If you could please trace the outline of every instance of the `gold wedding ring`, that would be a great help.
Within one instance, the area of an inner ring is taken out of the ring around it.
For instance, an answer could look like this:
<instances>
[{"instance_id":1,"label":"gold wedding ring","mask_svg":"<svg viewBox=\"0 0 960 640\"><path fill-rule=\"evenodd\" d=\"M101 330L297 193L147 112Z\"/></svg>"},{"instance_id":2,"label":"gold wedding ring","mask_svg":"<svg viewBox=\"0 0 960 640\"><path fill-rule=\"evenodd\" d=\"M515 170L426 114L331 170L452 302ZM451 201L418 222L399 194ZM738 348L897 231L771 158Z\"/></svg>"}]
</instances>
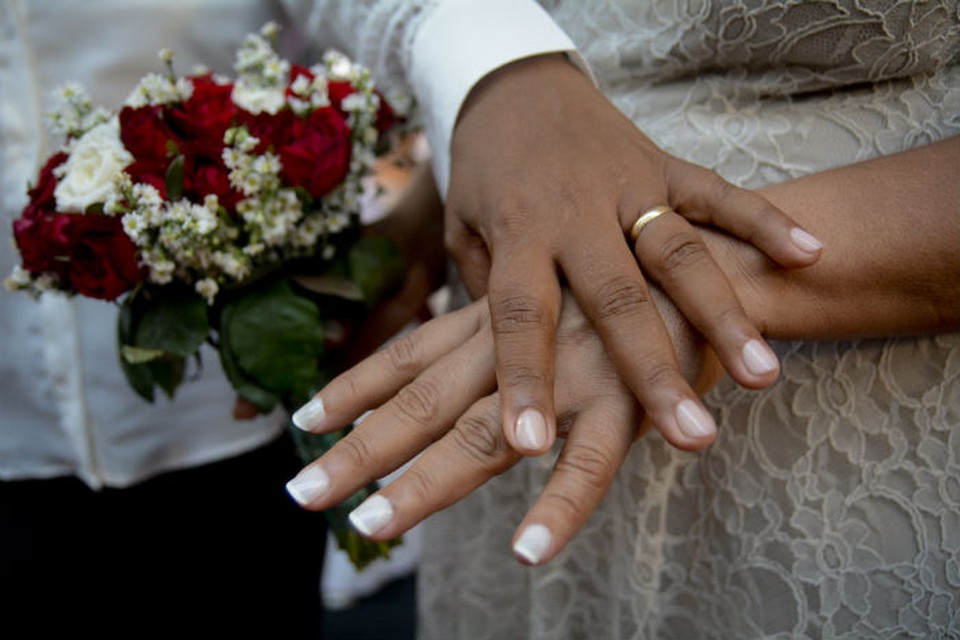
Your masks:
<instances>
[{"instance_id":1,"label":"gold wedding ring","mask_svg":"<svg viewBox=\"0 0 960 640\"><path fill-rule=\"evenodd\" d=\"M630 230L630 237L632 242L636 242L641 232L645 226L663 214L674 211L670 206L662 205L653 208L641 214L635 221Z\"/></svg>"}]
</instances>

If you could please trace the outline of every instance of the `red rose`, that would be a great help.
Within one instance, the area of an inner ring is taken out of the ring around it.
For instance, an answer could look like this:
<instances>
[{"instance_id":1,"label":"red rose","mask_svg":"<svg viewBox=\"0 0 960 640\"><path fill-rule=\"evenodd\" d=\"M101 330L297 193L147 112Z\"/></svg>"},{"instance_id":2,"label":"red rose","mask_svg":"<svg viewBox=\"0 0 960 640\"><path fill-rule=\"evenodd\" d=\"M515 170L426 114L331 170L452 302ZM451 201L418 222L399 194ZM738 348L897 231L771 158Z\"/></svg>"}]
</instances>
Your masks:
<instances>
[{"instance_id":1,"label":"red rose","mask_svg":"<svg viewBox=\"0 0 960 640\"><path fill-rule=\"evenodd\" d=\"M33 274L53 273L63 279L69 270L69 258L72 242L69 229L71 216L47 212L32 218L23 217L13 222L13 230L14 238L20 254L23 268Z\"/></svg>"},{"instance_id":2,"label":"red rose","mask_svg":"<svg viewBox=\"0 0 960 640\"><path fill-rule=\"evenodd\" d=\"M223 138L226 131L232 124L239 110L232 100L233 84L217 84L210 74L193 78L193 92L188 100L179 105L168 107L166 114L171 124L183 139L183 152L213 158L219 158L223 147Z\"/></svg>"},{"instance_id":3,"label":"red rose","mask_svg":"<svg viewBox=\"0 0 960 640\"><path fill-rule=\"evenodd\" d=\"M138 262L136 246L124 231L120 218L100 215L71 215L70 232L72 239L72 250L70 258L69 277L72 288L82 295L93 298L113 300L132 288L144 279L146 271Z\"/></svg>"},{"instance_id":4,"label":"red rose","mask_svg":"<svg viewBox=\"0 0 960 640\"><path fill-rule=\"evenodd\" d=\"M137 248L124 231L120 218L93 214L65 214L47 213L36 219L18 219L13 224L14 236L20 253L23 268L35 274L51 273L57 276L62 287L89 297L110 300L115 299L144 279L146 272L138 263Z\"/></svg>"},{"instance_id":5,"label":"red rose","mask_svg":"<svg viewBox=\"0 0 960 640\"><path fill-rule=\"evenodd\" d=\"M332 108L322 108L314 111L305 118L296 118L288 130L286 140L277 150L282 164L281 177L285 184L303 187L313 198L319 198L328 193L343 181L348 172L351 154L350 130L341 115Z\"/></svg>"},{"instance_id":6,"label":"red rose","mask_svg":"<svg viewBox=\"0 0 960 640\"><path fill-rule=\"evenodd\" d=\"M184 195L189 201L201 204L207 195L216 195L220 205L232 211L237 202L242 198L242 194L232 188L229 178L230 172L222 162L214 162L202 159L188 158L184 168Z\"/></svg>"},{"instance_id":7,"label":"red rose","mask_svg":"<svg viewBox=\"0 0 960 640\"><path fill-rule=\"evenodd\" d=\"M258 139L259 143L253 151L257 154L262 154L271 149L275 149L287 138L292 127L297 126L296 120L298 116L288 109L284 109L275 114L264 112L254 114L241 110L238 115L238 122L246 126L249 133Z\"/></svg>"},{"instance_id":8,"label":"red rose","mask_svg":"<svg viewBox=\"0 0 960 640\"><path fill-rule=\"evenodd\" d=\"M54 191L57 185L57 181L53 171L67 160L67 153L60 152L49 158L39 173L37 184L28 191L29 202L23 214L23 218L33 215L38 215L42 212L47 211L51 212L55 211L56 205Z\"/></svg>"},{"instance_id":9,"label":"red rose","mask_svg":"<svg viewBox=\"0 0 960 640\"><path fill-rule=\"evenodd\" d=\"M59 274L64 271L65 263L62 259L68 254L69 238L63 229L65 223L56 212L56 201L54 196L57 180L53 171L67 159L66 153L58 153L51 157L39 172L38 183L28 191L29 201L19 218L12 223L14 238L20 252L23 268L34 273L41 273L51 271Z\"/></svg>"},{"instance_id":10,"label":"red rose","mask_svg":"<svg viewBox=\"0 0 960 640\"><path fill-rule=\"evenodd\" d=\"M126 107L120 111L119 117L121 141L137 162L165 164L175 155L181 141L164 118L164 108L160 106L146 106L138 108Z\"/></svg>"},{"instance_id":11,"label":"red rose","mask_svg":"<svg viewBox=\"0 0 960 640\"><path fill-rule=\"evenodd\" d=\"M124 169L125 173L129 176L133 182L147 184L151 185L156 188L162 198L167 199L166 175L168 167L168 162L144 161L136 161Z\"/></svg>"}]
</instances>

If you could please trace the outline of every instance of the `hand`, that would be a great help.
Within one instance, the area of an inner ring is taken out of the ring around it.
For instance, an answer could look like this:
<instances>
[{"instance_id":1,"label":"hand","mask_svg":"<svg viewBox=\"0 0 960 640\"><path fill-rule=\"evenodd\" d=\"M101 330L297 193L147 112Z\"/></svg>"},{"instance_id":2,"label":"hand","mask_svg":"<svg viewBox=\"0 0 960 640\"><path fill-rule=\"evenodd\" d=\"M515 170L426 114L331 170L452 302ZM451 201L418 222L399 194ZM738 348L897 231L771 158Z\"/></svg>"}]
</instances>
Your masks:
<instances>
[{"instance_id":1,"label":"hand","mask_svg":"<svg viewBox=\"0 0 960 640\"><path fill-rule=\"evenodd\" d=\"M561 55L550 55L519 61L489 75L468 97L453 135L451 178L446 210L446 243L472 296L489 295L504 430L511 446L526 453L542 453L549 448L555 433L554 386L554 340L560 308L560 273L600 335L622 377L666 439L684 449L700 449L712 441L716 426L681 373L665 328L638 267L664 289L698 331L705 336L732 377L745 386L758 389L773 383L779 370L776 357L744 313L732 289L689 221L711 223L748 240L784 267L811 265L819 257L819 243L759 195L730 185L714 173L664 154L622 115ZM632 253L624 237L640 213L658 205L671 205L679 214L664 214L642 230Z\"/></svg>"},{"instance_id":2,"label":"hand","mask_svg":"<svg viewBox=\"0 0 960 640\"><path fill-rule=\"evenodd\" d=\"M383 404L324 456L304 469L288 486L291 494L308 509L322 510L339 503L368 482L391 473L419 455L409 469L353 512L351 519L360 532L380 541L398 536L434 512L460 500L482 484L516 464L522 456L508 445L500 425L499 398L494 393L494 364L488 306L483 299L459 311L431 321L336 378L317 397L323 418L315 422L321 431L334 430L356 419L365 409ZM560 434L566 439L550 481L519 527L514 548L520 561L535 564L548 561L564 547L599 504L636 437L646 430L638 403L619 378L598 336L569 295L565 295L558 331L558 374L556 382ZM716 380L719 369L709 351L702 348L677 313L668 315L685 371L702 391Z\"/></svg>"}]
</instances>

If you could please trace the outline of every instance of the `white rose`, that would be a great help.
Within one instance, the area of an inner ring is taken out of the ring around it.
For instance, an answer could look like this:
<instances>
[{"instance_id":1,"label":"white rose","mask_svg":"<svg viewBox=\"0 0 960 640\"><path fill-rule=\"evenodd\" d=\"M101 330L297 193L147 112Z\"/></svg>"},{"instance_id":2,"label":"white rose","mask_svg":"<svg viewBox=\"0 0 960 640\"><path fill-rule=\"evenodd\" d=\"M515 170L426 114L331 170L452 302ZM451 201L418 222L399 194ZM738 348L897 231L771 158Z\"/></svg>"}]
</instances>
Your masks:
<instances>
[{"instance_id":1,"label":"white rose","mask_svg":"<svg viewBox=\"0 0 960 640\"><path fill-rule=\"evenodd\" d=\"M105 202L114 191L116 178L134 159L121 143L118 119L114 119L94 127L77 140L66 161L61 168L59 181L54 193L58 210L64 212L83 212L92 204Z\"/></svg>"}]
</instances>

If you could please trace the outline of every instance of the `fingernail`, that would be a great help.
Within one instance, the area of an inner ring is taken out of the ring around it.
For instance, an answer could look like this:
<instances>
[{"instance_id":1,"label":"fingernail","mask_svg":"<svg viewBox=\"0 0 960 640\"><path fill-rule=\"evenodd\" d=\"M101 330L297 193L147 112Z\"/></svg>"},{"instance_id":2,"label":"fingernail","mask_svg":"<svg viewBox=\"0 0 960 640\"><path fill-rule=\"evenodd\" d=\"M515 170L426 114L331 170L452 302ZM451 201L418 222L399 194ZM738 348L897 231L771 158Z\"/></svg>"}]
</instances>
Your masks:
<instances>
[{"instance_id":1,"label":"fingernail","mask_svg":"<svg viewBox=\"0 0 960 640\"><path fill-rule=\"evenodd\" d=\"M539 411L532 409L526 409L518 417L516 423L516 438L521 447L531 450L539 450L545 445L547 435L545 418Z\"/></svg>"},{"instance_id":2,"label":"fingernail","mask_svg":"<svg viewBox=\"0 0 960 640\"><path fill-rule=\"evenodd\" d=\"M325 414L324 405L322 399L315 397L296 411L292 417L293 424L298 428L305 431L311 431L319 429L322 425Z\"/></svg>"},{"instance_id":3,"label":"fingernail","mask_svg":"<svg viewBox=\"0 0 960 640\"><path fill-rule=\"evenodd\" d=\"M552 536L548 528L540 524L528 525L517 540L513 547L513 552L532 564L538 564L546 553L552 541Z\"/></svg>"},{"instance_id":4,"label":"fingernail","mask_svg":"<svg viewBox=\"0 0 960 640\"><path fill-rule=\"evenodd\" d=\"M711 416L698 404L692 400L684 400L677 405L676 410L676 416L680 430L688 437L698 439L713 434L716 429L715 424Z\"/></svg>"},{"instance_id":5,"label":"fingernail","mask_svg":"<svg viewBox=\"0 0 960 640\"><path fill-rule=\"evenodd\" d=\"M286 484L287 491L300 505L305 505L319 498L329 490L330 484L329 477L321 467L314 465L306 468Z\"/></svg>"},{"instance_id":6,"label":"fingernail","mask_svg":"<svg viewBox=\"0 0 960 640\"><path fill-rule=\"evenodd\" d=\"M374 534L388 524L393 519L393 508L389 501L381 495L375 495L370 497L349 514L349 518L354 527L362 534L368 536Z\"/></svg>"},{"instance_id":7,"label":"fingernail","mask_svg":"<svg viewBox=\"0 0 960 640\"><path fill-rule=\"evenodd\" d=\"M795 245L807 252L816 252L823 248L823 244L815 237L809 233L799 228L793 228L790 232L790 236Z\"/></svg>"},{"instance_id":8,"label":"fingernail","mask_svg":"<svg viewBox=\"0 0 960 640\"><path fill-rule=\"evenodd\" d=\"M768 345L757 339L752 339L743 346L742 353L744 363L749 371L753 374L758 376L765 375L778 369L779 364L777 358Z\"/></svg>"}]
</instances>

